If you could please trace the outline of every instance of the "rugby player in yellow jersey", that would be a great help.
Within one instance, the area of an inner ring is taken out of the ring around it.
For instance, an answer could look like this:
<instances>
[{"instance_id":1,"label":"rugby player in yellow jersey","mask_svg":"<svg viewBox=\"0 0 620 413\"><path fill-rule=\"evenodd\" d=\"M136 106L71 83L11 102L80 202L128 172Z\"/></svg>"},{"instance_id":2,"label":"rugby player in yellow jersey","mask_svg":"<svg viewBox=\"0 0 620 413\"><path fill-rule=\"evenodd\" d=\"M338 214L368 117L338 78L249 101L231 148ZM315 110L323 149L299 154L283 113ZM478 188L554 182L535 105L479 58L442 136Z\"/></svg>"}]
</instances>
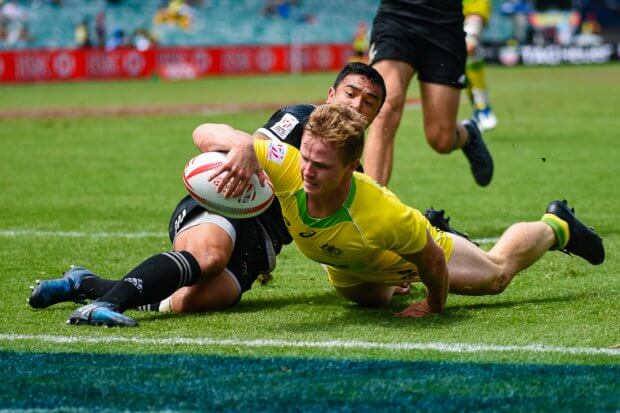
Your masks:
<instances>
[{"instance_id":1,"label":"rugby player in yellow jersey","mask_svg":"<svg viewBox=\"0 0 620 413\"><path fill-rule=\"evenodd\" d=\"M322 105L313 111L305 127L299 151L291 146L277 141L255 140L249 135L227 125L201 124L202 142L195 142L203 150L213 150L253 152L272 182L281 205L286 224L300 251L309 258L324 265L330 282L342 297L363 305L378 306L388 304L400 283L421 280L428 290L425 299L412 304L397 314L398 316L419 317L444 311L448 292L471 295L497 294L503 291L515 275L535 262L549 249L559 249L579 255L593 264L599 264L605 259L602 238L578 220L565 201L552 201L540 221L518 223L511 226L490 251L484 251L460 236L439 231L430 224L419 211L404 204L391 192L355 170L363 150L366 119L354 110L339 105ZM231 168L225 164L214 175Z\"/></svg>"},{"instance_id":2,"label":"rugby player in yellow jersey","mask_svg":"<svg viewBox=\"0 0 620 413\"><path fill-rule=\"evenodd\" d=\"M484 56L480 47L480 39L484 28L488 22L491 14L491 0L463 0L464 28L466 35L467 59L466 66L467 88L474 111L474 117L482 130L494 129L497 125L497 119L492 110L489 99L486 81Z\"/></svg>"}]
</instances>

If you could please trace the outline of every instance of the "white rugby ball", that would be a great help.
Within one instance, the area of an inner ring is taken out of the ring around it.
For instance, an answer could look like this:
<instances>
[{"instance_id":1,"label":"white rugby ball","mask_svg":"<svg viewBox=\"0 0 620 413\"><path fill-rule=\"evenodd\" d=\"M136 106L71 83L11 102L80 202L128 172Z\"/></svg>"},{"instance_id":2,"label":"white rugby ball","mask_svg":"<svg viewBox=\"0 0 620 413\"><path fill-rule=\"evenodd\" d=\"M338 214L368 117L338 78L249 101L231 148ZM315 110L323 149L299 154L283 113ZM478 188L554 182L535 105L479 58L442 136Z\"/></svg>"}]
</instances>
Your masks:
<instances>
[{"instance_id":1,"label":"white rugby ball","mask_svg":"<svg viewBox=\"0 0 620 413\"><path fill-rule=\"evenodd\" d=\"M274 198L274 192L271 183L267 179L264 187L261 186L258 177L254 173L250 179L249 186L241 196L225 198L224 194L226 187L221 192L217 192L217 187L226 174L225 172L211 181L210 179L214 171L226 161L226 154L219 152L205 152L194 157L187 163L184 169L183 180L186 188L191 196L200 204L209 211L226 217L240 219L253 217L263 213L270 205Z\"/></svg>"}]
</instances>

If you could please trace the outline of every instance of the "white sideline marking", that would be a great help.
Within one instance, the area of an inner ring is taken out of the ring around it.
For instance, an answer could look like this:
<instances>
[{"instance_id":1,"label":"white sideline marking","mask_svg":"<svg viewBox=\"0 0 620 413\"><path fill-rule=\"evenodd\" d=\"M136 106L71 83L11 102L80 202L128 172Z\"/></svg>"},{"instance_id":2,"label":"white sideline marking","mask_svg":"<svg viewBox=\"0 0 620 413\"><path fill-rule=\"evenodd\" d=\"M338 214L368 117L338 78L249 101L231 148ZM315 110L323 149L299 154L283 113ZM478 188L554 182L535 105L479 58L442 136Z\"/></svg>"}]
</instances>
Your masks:
<instances>
[{"instance_id":1,"label":"white sideline marking","mask_svg":"<svg viewBox=\"0 0 620 413\"><path fill-rule=\"evenodd\" d=\"M0 236L13 237L27 236L40 237L80 238L156 238L167 237L168 234L161 232L91 232L69 231L52 231L32 230L22 229L8 230L0 230ZM485 238L472 239L474 241L481 244L494 243L500 238L497 237L489 237Z\"/></svg>"},{"instance_id":2,"label":"white sideline marking","mask_svg":"<svg viewBox=\"0 0 620 413\"><path fill-rule=\"evenodd\" d=\"M48 231L21 229L17 229L15 230L0 230L0 236L15 237L25 236L42 237L80 238L154 238L167 237L167 234L162 232L91 232L69 231Z\"/></svg>"},{"instance_id":3,"label":"white sideline marking","mask_svg":"<svg viewBox=\"0 0 620 413\"><path fill-rule=\"evenodd\" d=\"M170 338L152 339L146 338L113 336L109 337L90 337L43 335L0 334L0 341L36 341L60 344L98 344L123 343L149 345L186 345L209 346L262 347L283 347L337 349L355 349L368 350L373 349L399 351L405 351L428 350L449 353L511 352L544 353L554 353L580 355L597 355L620 356L620 348L563 347L534 344L522 346L516 345L497 345L454 343L385 343L349 340L311 341L269 340L216 339L208 338Z\"/></svg>"}]
</instances>

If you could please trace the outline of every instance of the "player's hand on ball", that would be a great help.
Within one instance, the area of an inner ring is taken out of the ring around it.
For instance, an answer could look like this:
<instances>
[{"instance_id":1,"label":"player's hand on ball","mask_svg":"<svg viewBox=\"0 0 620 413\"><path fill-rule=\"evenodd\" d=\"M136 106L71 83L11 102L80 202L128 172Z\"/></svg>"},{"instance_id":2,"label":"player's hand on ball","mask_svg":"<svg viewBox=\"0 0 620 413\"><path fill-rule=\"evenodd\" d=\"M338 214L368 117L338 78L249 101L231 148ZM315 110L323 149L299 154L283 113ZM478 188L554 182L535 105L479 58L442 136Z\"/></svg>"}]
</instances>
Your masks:
<instances>
[{"instance_id":1,"label":"player's hand on ball","mask_svg":"<svg viewBox=\"0 0 620 413\"><path fill-rule=\"evenodd\" d=\"M217 186L218 192L222 192L226 198L241 196L248 188L250 184L250 178L255 172L263 188L265 184L266 175L257 159L252 146L236 145L231 148L226 157L226 161L218 168L214 172L210 179L211 181L221 175L221 179Z\"/></svg>"}]
</instances>

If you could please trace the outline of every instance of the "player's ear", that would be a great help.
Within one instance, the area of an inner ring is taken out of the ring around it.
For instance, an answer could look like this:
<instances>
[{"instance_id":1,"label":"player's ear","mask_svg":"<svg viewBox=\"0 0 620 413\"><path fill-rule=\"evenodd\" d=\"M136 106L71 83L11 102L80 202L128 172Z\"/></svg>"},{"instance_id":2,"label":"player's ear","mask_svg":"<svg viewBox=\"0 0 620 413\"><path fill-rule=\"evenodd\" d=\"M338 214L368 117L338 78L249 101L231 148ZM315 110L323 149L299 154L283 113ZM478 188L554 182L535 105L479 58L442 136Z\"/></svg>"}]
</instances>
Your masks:
<instances>
[{"instance_id":1,"label":"player's ear","mask_svg":"<svg viewBox=\"0 0 620 413\"><path fill-rule=\"evenodd\" d=\"M326 101L327 104L332 103L333 100L336 94L336 91L333 86L328 89L328 95Z\"/></svg>"},{"instance_id":2,"label":"player's ear","mask_svg":"<svg viewBox=\"0 0 620 413\"><path fill-rule=\"evenodd\" d=\"M347 167L347 170L350 170L351 173L356 170L360 164L360 160L358 159L355 160L350 162Z\"/></svg>"}]
</instances>

